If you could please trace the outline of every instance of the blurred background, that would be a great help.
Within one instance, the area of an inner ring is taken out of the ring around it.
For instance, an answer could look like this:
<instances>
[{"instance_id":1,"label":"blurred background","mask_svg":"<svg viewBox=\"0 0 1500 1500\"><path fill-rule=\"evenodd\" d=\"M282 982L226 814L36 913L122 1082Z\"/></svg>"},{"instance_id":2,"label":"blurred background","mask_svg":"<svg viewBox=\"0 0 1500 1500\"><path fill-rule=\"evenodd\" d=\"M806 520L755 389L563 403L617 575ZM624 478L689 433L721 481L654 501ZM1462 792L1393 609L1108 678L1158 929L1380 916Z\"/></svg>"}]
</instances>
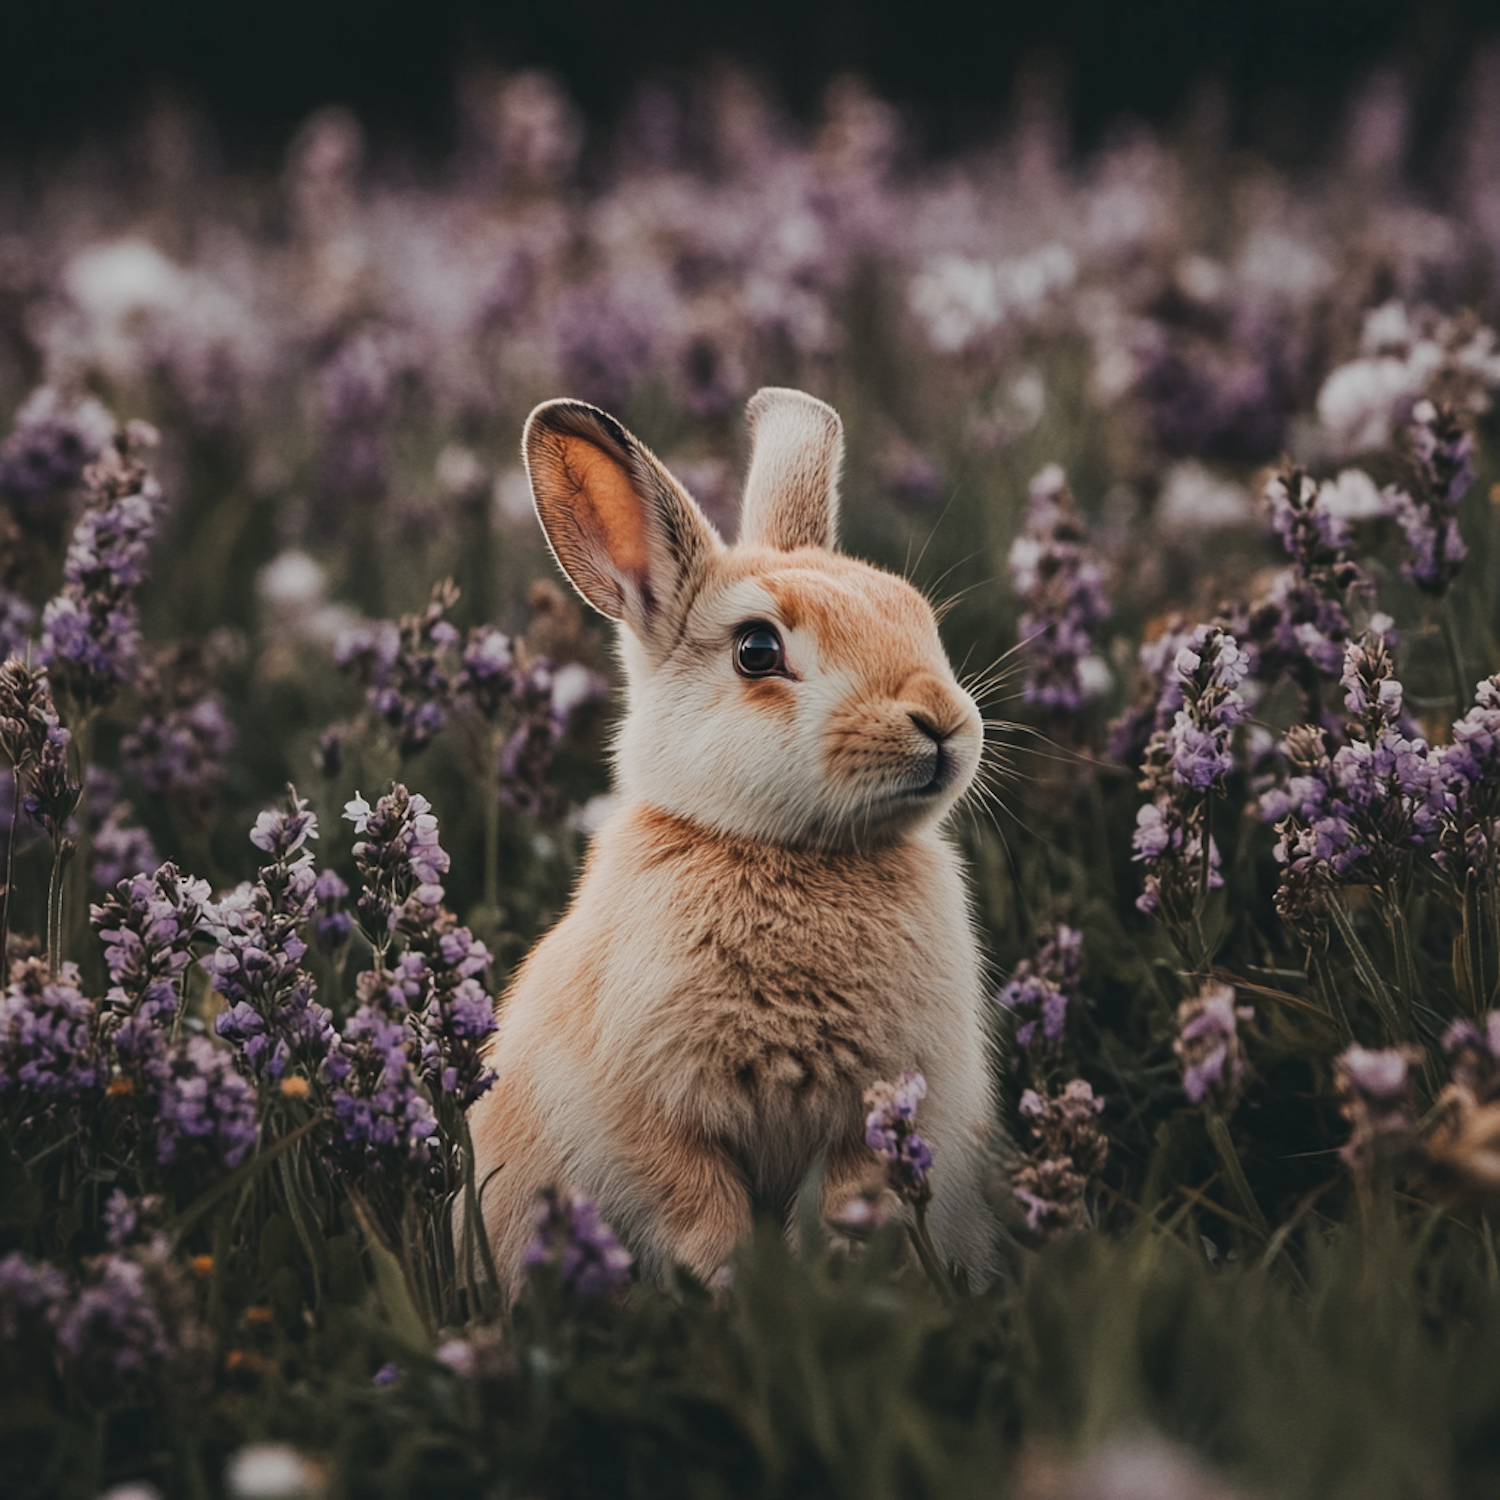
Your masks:
<instances>
[{"instance_id":1,"label":"blurred background","mask_svg":"<svg viewBox=\"0 0 1500 1500\"><path fill-rule=\"evenodd\" d=\"M518 431L535 401L566 393L612 408L667 460L726 534L735 526L745 398L761 383L798 384L837 404L848 431L848 545L954 599L944 626L954 657L981 669L1011 646L1028 605L1012 557L1033 475L1062 464L1103 569L1110 611L1089 621L1085 681L1062 717L1013 689L1008 708L1063 745L1103 750L1108 722L1136 700L1138 643L1176 609L1202 619L1226 599L1256 597L1275 558L1258 508L1263 469L1286 453L1324 476L1365 458L1379 481L1399 404L1454 380L1481 426L1500 366L1490 347L1500 265L1500 16L1481 3L1060 3L1038 7L816 3L485 6L465 0L67 3L10 7L0 126L0 496L8 507L0 627L24 654L59 586L83 468L116 421L149 420L164 500L140 601L147 649L96 722L96 762L124 774L89 804L114 839L135 826L218 884L255 867L246 821L290 780L317 788L326 823L344 797L400 774L453 824L454 900L508 959L557 913L606 774L608 637L556 587L517 458ZM497 628L566 685L522 678L479 742L453 707L456 650L418 621L399 651L395 632L452 577L442 632ZM1001 960L1063 901L1045 870L1006 880L1005 821L975 831ZM1426 605L1397 568L1397 527L1370 502L1361 541L1385 553L1383 605L1421 620ZM1492 563L1471 562L1452 606L1487 662ZM1111 841L1121 892L1137 889L1128 776ZM1070 817L1075 793L1042 771L1027 816ZM1441 658L1435 626L1412 631L1404 648L1420 671Z\"/></svg>"},{"instance_id":2,"label":"blurred background","mask_svg":"<svg viewBox=\"0 0 1500 1500\"><path fill-rule=\"evenodd\" d=\"M830 79L853 71L902 111L927 147L950 150L991 134L1014 106L1017 82L1043 74L1080 142L1093 143L1124 115L1161 125L1179 119L1205 87L1221 91L1234 141L1284 154L1317 149L1354 81L1378 64L1400 68L1421 148L1434 149L1451 123L1460 79L1498 25L1491 0L1144 0L1128 5L1082 0L1027 6L936 0L917 12L895 0L776 0L708 7L685 0L554 0L546 5L440 0L418 6L407 0L137 0L126 7L95 0L7 6L7 49L13 61L0 105L0 138L12 163L130 127L152 103L168 99L211 120L218 146L236 160L274 161L290 131L315 107L339 102L356 111L375 138L395 148L442 153L459 139L454 82L475 67L543 68L555 74L600 137L619 121L645 81L679 86L713 64L732 62L753 72L798 118L811 119Z\"/></svg>"}]
</instances>

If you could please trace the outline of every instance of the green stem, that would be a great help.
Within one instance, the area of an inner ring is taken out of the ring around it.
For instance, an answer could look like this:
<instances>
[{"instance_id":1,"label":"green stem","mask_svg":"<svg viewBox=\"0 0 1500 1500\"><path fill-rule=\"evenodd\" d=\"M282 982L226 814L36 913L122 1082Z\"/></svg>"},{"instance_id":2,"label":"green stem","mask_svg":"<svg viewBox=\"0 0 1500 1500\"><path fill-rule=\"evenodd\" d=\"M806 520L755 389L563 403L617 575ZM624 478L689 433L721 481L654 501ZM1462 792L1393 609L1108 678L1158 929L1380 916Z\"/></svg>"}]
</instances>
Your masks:
<instances>
[{"instance_id":1,"label":"green stem","mask_svg":"<svg viewBox=\"0 0 1500 1500\"><path fill-rule=\"evenodd\" d=\"M1328 900L1328 912L1349 950L1356 972L1385 1024L1391 1041L1411 1041L1390 989L1370 953L1360 938L1338 895L1333 893Z\"/></svg>"},{"instance_id":2,"label":"green stem","mask_svg":"<svg viewBox=\"0 0 1500 1500\"><path fill-rule=\"evenodd\" d=\"M1468 696L1469 684L1463 660L1461 643L1454 624L1451 600L1445 599L1440 617L1442 632L1445 642L1455 686L1455 717L1463 713Z\"/></svg>"},{"instance_id":3,"label":"green stem","mask_svg":"<svg viewBox=\"0 0 1500 1500\"><path fill-rule=\"evenodd\" d=\"M49 972L54 979L59 971L63 898L63 877L73 849L72 841L65 838L60 827L54 830L52 838L53 854L49 885L47 920L47 944Z\"/></svg>"},{"instance_id":4,"label":"green stem","mask_svg":"<svg viewBox=\"0 0 1500 1500\"><path fill-rule=\"evenodd\" d=\"M951 1303L956 1300L956 1293L951 1280L931 1239L926 1220L926 1204L915 1204L913 1218L907 1221L906 1226L909 1238L926 1275L944 1302Z\"/></svg>"},{"instance_id":5,"label":"green stem","mask_svg":"<svg viewBox=\"0 0 1500 1500\"><path fill-rule=\"evenodd\" d=\"M474 1260L476 1247L484 1272L486 1296L482 1298L482 1311L491 1317L501 1302L499 1279L481 1209L480 1193L475 1176L475 1155L466 1114L459 1112L459 1132L463 1163L464 1218L463 1249L464 1277L466 1287L475 1288L475 1271Z\"/></svg>"},{"instance_id":6,"label":"green stem","mask_svg":"<svg viewBox=\"0 0 1500 1500\"><path fill-rule=\"evenodd\" d=\"M1403 907L1393 891L1382 888L1378 896L1392 941L1398 989L1408 1021L1419 990L1411 939Z\"/></svg>"},{"instance_id":7,"label":"green stem","mask_svg":"<svg viewBox=\"0 0 1500 1500\"><path fill-rule=\"evenodd\" d=\"M1204 1117L1207 1132L1243 1214L1264 1236L1269 1236L1269 1227L1262 1211L1248 1183L1224 1118L1217 1113L1205 1112Z\"/></svg>"},{"instance_id":8,"label":"green stem","mask_svg":"<svg viewBox=\"0 0 1500 1500\"><path fill-rule=\"evenodd\" d=\"M483 882L484 904L492 912L498 913L499 906L500 788L499 769L500 739L498 732L492 732L486 757L484 824L484 861Z\"/></svg>"}]
</instances>

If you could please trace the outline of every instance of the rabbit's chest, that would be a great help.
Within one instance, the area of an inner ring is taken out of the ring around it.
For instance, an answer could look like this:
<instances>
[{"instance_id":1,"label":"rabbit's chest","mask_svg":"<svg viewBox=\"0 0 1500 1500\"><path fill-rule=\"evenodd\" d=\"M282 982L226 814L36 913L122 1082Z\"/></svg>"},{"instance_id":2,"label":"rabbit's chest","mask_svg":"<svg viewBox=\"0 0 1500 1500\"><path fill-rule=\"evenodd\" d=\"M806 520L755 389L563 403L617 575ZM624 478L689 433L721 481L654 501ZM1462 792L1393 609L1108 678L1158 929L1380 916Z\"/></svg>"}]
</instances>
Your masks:
<instances>
[{"instance_id":1,"label":"rabbit's chest","mask_svg":"<svg viewBox=\"0 0 1500 1500\"><path fill-rule=\"evenodd\" d=\"M932 867L933 851L902 846L857 862L774 852L688 861L667 897L673 941L666 984L651 1005L659 1035L673 1039L674 1075L712 1103L734 1130L773 1128L824 1134L859 1117L861 1095L870 1082L920 1064L920 1056L953 1006L971 1005L977 970L960 886Z\"/></svg>"}]
</instances>

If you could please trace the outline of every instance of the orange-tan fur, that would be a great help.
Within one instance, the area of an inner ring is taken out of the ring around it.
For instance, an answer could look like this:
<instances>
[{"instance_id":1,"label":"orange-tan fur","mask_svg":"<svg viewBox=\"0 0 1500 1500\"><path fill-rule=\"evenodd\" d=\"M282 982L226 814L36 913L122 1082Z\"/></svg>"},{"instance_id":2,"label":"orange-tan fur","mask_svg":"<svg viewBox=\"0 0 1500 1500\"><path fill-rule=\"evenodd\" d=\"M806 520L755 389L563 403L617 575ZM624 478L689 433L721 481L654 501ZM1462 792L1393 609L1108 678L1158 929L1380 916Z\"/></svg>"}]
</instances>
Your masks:
<instances>
[{"instance_id":1,"label":"orange-tan fur","mask_svg":"<svg viewBox=\"0 0 1500 1500\"><path fill-rule=\"evenodd\" d=\"M710 1278L760 1211L788 1223L799 1184L822 1157L830 1213L856 1190L871 1159L863 1143L863 1092L873 1081L920 1068L930 1085L917 1124L935 1151L930 1222L939 1251L980 1279L991 1269L993 1222L984 1202L985 1144L995 1114L981 1015L984 987L959 858L940 832L941 820L974 776L981 732L976 708L955 682L926 602L901 579L833 552L840 431L831 409L795 392L758 394L744 544L726 548L658 461L610 419L570 402L539 408L525 442L539 513L560 562L589 601L619 620L630 698L615 757L622 804L597 833L570 911L525 960L501 1006L492 1055L500 1080L470 1115L487 1227L502 1275L513 1284L531 1230L536 1190L551 1184L588 1192L652 1278L678 1263ZM732 668L733 632L749 619L774 623L785 643L788 676L747 680Z\"/></svg>"}]
</instances>

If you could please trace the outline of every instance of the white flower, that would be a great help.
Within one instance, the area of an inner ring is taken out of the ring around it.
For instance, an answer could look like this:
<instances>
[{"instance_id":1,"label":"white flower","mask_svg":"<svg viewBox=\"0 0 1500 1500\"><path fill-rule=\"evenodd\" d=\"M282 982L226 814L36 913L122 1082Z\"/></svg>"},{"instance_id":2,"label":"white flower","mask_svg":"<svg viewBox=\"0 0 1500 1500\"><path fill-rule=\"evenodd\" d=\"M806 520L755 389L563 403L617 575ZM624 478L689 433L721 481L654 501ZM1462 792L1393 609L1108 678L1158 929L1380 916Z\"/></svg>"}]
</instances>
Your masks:
<instances>
[{"instance_id":1,"label":"white flower","mask_svg":"<svg viewBox=\"0 0 1500 1500\"><path fill-rule=\"evenodd\" d=\"M312 1500L323 1493L322 1475L316 1466L289 1445L278 1443L258 1443L245 1446L232 1456L226 1468L225 1484L228 1494L236 1500Z\"/></svg>"},{"instance_id":2,"label":"white flower","mask_svg":"<svg viewBox=\"0 0 1500 1500\"><path fill-rule=\"evenodd\" d=\"M255 584L261 596L274 611L283 615L298 615L323 603L323 594L326 583L322 567L306 553L291 547L263 567Z\"/></svg>"},{"instance_id":3,"label":"white flower","mask_svg":"<svg viewBox=\"0 0 1500 1500\"><path fill-rule=\"evenodd\" d=\"M1173 531L1185 529L1204 531L1248 521L1253 514L1249 494L1243 487L1215 476L1198 461L1188 460L1177 464L1168 472L1156 508L1157 521L1163 529Z\"/></svg>"},{"instance_id":4,"label":"white flower","mask_svg":"<svg viewBox=\"0 0 1500 1500\"><path fill-rule=\"evenodd\" d=\"M362 833L366 830L367 822L372 813L372 808L360 793L356 793L354 797L344 805L343 817L354 824L356 832Z\"/></svg>"},{"instance_id":5,"label":"white flower","mask_svg":"<svg viewBox=\"0 0 1500 1500\"><path fill-rule=\"evenodd\" d=\"M1391 490L1381 492L1367 473L1358 468L1349 468L1340 472L1336 479L1322 482L1315 504L1316 509L1343 522L1354 522L1381 517L1392 513Z\"/></svg>"}]
</instances>

